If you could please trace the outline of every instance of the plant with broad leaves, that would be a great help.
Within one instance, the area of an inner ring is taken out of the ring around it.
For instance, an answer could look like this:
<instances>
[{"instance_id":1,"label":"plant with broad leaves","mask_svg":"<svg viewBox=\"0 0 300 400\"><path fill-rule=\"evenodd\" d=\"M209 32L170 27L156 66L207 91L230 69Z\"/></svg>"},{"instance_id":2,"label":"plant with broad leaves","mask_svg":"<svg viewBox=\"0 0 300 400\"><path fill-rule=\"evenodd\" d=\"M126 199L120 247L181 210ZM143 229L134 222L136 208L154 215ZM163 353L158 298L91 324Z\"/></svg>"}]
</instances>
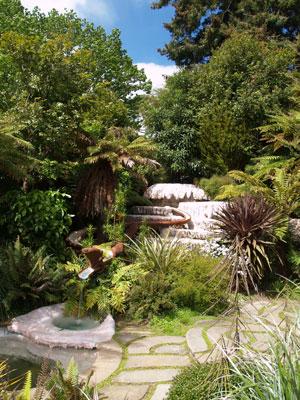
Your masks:
<instances>
[{"instance_id":1,"label":"plant with broad leaves","mask_svg":"<svg viewBox=\"0 0 300 400\"><path fill-rule=\"evenodd\" d=\"M258 281L263 277L266 265L271 269L271 264L266 250L272 248L276 254L276 249L275 245L278 240L282 241L287 229L287 217L274 206L267 203L263 197L253 197L247 194L230 202L222 209L213 216L217 227L225 240L229 242L230 246L228 254L224 257L218 265L215 273L223 275L230 272L230 278L229 291L239 292L241 282L249 295L250 294L249 285L255 288Z\"/></svg>"}]
</instances>

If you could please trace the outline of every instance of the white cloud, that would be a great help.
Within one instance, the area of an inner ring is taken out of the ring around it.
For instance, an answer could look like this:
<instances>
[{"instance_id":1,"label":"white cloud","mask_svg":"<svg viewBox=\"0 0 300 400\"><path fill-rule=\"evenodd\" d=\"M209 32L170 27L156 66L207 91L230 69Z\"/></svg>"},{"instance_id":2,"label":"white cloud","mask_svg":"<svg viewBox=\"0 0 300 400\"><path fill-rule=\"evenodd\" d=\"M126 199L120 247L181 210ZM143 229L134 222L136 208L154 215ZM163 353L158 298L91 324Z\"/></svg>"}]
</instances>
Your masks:
<instances>
[{"instance_id":1,"label":"white cloud","mask_svg":"<svg viewBox=\"0 0 300 400\"><path fill-rule=\"evenodd\" d=\"M178 72L178 67L174 66L166 66L160 65L153 63L138 63L136 64L139 69L143 68L148 79L152 80L152 90L153 90L164 87L165 83L165 76L173 75L177 70Z\"/></svg>"},{"instance_id":2,"label":"white cloud","mask_svg":"<svg viewBox=\"0 0 300 400\"><path fill-rule=\"evenodd\" d=\"M31 10L37 5L44 13L48 13L50 11L54 8L62 13L66 9L71 10L69 9L75 10L78 14L83 16L92 14L97 16L104 21L108 23L115 22L116 14L111 5L108 1L104 0L40 0L21 0L23 6Z\"/></svg>"},{"instance_id":3,"label":"white cloud","mask_svg":"<svg viewBox=\"0 0 300 400\"><path fill-rule=\"evenodd\" d=\"M86 0L50 0L52 1L46 0L22 0L22 5L27 8L31 10L36 6L38 6L42 11L46 13L53 9L54 8L60 12L63 12L65 8L68 9L72 9L76 10L77 6L83 6L86 4Z\"/></svg>"}]
</instances>

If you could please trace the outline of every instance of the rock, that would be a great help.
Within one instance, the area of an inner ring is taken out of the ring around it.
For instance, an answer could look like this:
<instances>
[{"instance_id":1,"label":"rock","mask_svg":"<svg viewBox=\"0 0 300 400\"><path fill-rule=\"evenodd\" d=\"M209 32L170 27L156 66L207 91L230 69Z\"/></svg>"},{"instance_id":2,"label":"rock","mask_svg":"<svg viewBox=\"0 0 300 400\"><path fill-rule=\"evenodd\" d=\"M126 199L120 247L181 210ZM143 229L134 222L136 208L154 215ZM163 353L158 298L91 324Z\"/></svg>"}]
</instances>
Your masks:
<instances>
[{"instance_id":1,"label":"rock","mask_svg":"<svg viewBox=\"0 0 300 400\"><path fill-rule=\"evenodd\" d=\"M124 383L145 383L149 382L150 383L161 382L165 381L167 382L172 380L180 371L179 369L148 369L146 370L124 371L119 374L114 380L115 382Z\"/></svg>"},{"instance_id":2,"label":"rock","mask_svg":"<svg viewBox=\"0 0 300 400\"><path fill-rule=\"evenodd\" d=\"M24 315L19 316L13 319L11 324L8 328L8 331L22 334L24 336L39 344L43 344L49 346L54 346L82 348L90 349L97 348L104 342L111 340L111 339L115 332L115 324L111 315L108 315L104 321L95 328L83 330L74 330L62 329L52 324L53 320L63 317L63 304L55 304L57 305L46 306L32 311Z\"/></svg>"},{"instance_id":3,"label":"rock","mask_svg":"<svg viewBox=\"0 0 300 400\"><path fill-rule=\"evenodd\" d=\"M133 343L128 346L128 352L129 354L150 353L150 349L154 346L162 344L169 344L180 343L178 344L184 343L185 339L184 337L172 336L152 336L154 337L150 337L144 338Z\"/></svg>"},{"instance_id":4,"label":"rock","mask_svg":"<svg viewBox=\"0 0 300 400\"><path fill-rule=\"evenodd\" d=\"M199 188L194 185L190 184L155 184L150 187L145 191L144 196L152 201L153 205L158 206L166 206L166 205L177 208L179 202L186 201L200 201L209 200L207 195L203 189Z\"/></svg>"},{"instance_id":5,"label":"rock","mask_svg":"<svg viewBox=\"0 0 300 400\"><path fill-rule=\"evenodd\" d=\"M188 356L170 355L144 355L140 356L129 356L125 368L140 368L161 367L184 367L190 365L190 360Z\"/></svg>"},{"instance_id":6,"label":"rock","mask_svg":"<svg viewBox=\"0 0 300 400\"><path fill-rule=\"evenodd\" d=\"M106 396L108 400L126 399L127 400L139 400L143 399L149 387L149 385L123 385L121 386L113 385L111 386L103 387L101 390L101 394L102 394Z\"/></svg>"},{"instance_id":7,"label":"rock","mask_svg":"<svg viewBox=\"0 0 300 400\"><path fill-rule=\"evenodd\" d=\"M300 219L296 219L290 218L289 223L289 229L291 236L291 238L295 245L298 245L296 246L300 247Z\"/></svg>"},{"instance_id":8,"label":"rock","mask_svg":"<svg viewBox=\"0 0 300 400\"><path fill-rule=\"evenodd\" d=\"M171 384L158 384L153 396L152 395L151 400L163 400L167 398L167 394L171 386Z\"/></svg>"},{"instance_id":9,"label":"rock","mask_svg":"<svg viewBox=\"0 0 300 400\"><path fill-rule=\"evenodd\" d=\"M156 353L164 353L181 354L187 354L187 350L186 349L183 345L178 345L174 344L176 345L162 345L158 347L153 351Z\"/></svg>"}]
</instances>

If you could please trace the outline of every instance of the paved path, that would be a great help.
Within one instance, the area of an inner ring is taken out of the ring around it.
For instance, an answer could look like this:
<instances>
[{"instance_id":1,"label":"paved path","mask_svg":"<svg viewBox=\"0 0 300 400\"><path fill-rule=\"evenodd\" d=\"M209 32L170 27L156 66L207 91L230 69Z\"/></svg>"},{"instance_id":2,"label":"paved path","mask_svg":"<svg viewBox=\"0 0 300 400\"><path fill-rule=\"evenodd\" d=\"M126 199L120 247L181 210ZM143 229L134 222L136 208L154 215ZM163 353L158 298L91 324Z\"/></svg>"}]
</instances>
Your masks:
<instances>
[{"instance_id":1,"label":"paved path","mask_svg":"<svg viewBox=\"0 0 300 400\"><path fill-rule=\"evenodd\" d=\"M112 354L108 351L104 352L98 362L96 370L96 378L97 384L111 373L110 377L104 381L105 386L101 390L109 400L161 400L165 399L172 380L183 368L191 364L194 359L202 363L212 359L220 354L220 347L214 344L222 343L228 346L233 344L234 330L234 319L227 318L222 320L211 319L198 321L187 333L186 337L176 336L156 336L151 330L130 324L122 324L118 333L115 337ZM272 330L279 324L280 328L284 328L289 320L295 319L295 307L291 304L287 305L284 300L271 301L264 298L254 300L251 304L246 304L242 307L240 319L241 332L240 341L254 351L264 351L267 347L267 339L266 330ZM112 363L111 358L112 356L115 370L112 374L111 369Z\"/></svg>"}]
</instances>

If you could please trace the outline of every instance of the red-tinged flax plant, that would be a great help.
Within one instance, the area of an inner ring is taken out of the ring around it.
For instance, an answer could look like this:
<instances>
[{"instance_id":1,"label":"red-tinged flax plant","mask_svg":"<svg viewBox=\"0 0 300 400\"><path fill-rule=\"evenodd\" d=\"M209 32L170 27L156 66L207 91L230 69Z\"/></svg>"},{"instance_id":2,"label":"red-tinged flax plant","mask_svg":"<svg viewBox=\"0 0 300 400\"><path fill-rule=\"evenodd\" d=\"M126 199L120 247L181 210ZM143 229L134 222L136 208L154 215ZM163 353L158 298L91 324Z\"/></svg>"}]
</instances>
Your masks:
<instances>
[{"instance_id":1,"label":"red-tinged flax plant","mask_svg":"<svg viewBox=\"0 0 300 400\"><path fill-rule=\"evenodd\" d=\"M256 288L256 284L260 281L264 274L266 268L272 269L267 251L272 249L273 253L278 255L279 261L281 261L276 250L276 243L284 238L287 228L287 217L274 206L266 202L265 198L259 197L254 197L247 194L231 201L217 213L213 217L219 233L230 246L229 252L222 260L219 264L216 271L219 277L229 273L230 277L229 291L237 294L242 285L250 296L250 287Z\"/></svg>"}]
</instances>

